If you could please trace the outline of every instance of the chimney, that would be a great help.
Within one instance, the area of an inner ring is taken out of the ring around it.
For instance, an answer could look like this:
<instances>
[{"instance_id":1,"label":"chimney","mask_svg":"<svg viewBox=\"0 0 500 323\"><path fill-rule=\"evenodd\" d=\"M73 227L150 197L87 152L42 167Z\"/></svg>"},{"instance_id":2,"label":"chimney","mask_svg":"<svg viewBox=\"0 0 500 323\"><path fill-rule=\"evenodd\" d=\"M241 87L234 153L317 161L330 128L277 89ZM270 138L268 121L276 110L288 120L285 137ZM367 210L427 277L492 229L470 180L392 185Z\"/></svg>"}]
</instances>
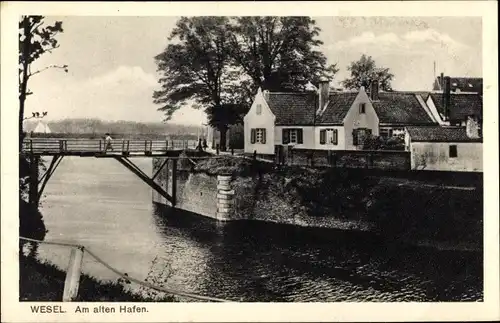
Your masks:
<instances>
[{"instance_id":1,"label":"chimney","mask_svg":"<svg viewBox=\"0 0 500 323\"><path fill-rule=\"evenodd\" d=\"M442 100L443 112L446 120L449 120L450 115L451 87L451 81L449 76L445 76L447 77L444 77L444 84Z\"/></svg>"},{"instance_id":2,"label":"chimney","mask_svg":"<svg viewBox=\"0 0 500 323\"><path fill-rule=\"evenodd\" d=\"M379 81L377 80L372 80L371 84L370 85L370 99L373 101L379 100Z\"/></svg>"},{"instance_id":3,"label":"chimney","mask_svg":"<svg viewBox=\"0 0 500 323\"><path fill-rule=\"evenodd\" d=\"M319 82L319 91L318 89L319 95L319 107L318 107L320 110L324 108L325 108L325 104L328 102L329 98L329 81L325 79L321 79Z\"/></svg>"},{"instance_id":4,"label":"chimney","mask_svg":"<svg viewBox=\"0 0 500 323\"><path fill-rule=\"evenodd\" d=\"M441 90L443 90L444 86L444 73L440 73L439 81L440 89Z\"/></svg>"},{"instance_id":5,"label":"chimney","mask_svg":"<svg viewBox=\"0 0 500 323\"><path fill-rule=\"evenodd\" d=\"M480 127L479 122L477 117L473 116L468 116L466 124L466 133L469 138L476 139L480 138Z\"/></svg>"}]
</instances>

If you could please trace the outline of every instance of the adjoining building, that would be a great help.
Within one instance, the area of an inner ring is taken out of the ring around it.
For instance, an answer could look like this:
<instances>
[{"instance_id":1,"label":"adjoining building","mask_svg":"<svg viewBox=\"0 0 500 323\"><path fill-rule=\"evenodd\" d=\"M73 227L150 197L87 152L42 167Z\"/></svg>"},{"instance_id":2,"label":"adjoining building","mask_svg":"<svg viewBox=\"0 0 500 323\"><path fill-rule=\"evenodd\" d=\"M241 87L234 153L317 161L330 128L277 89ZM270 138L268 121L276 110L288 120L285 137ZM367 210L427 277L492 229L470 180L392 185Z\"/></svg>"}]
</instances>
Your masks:
<instances>
[{"instance_id":1,"label":"adjoining building","mask_svg":"<svg viewBox=\"0 0 500 323\"><path fill-rule=\"evenodd\" d=\"M469 118L466 127L447 127L449 126L421 127L411 126L406 128L405 141L406 149L411 152L411 169L420 170L457 171L482 172L483 168L483 157L482 140L477 123L473 118Z\"/></svg>"},{"instance_id":2,"label":"adjoining building","mask_svg":"<svg viewBox=\"0 0 500 323\"><path fill-rule=\"evenodd\" d=\"M467 119L471 118L475 119L481 128L482 122L482 102L483 102L481 94L474 92L461 92L457 93L452 91L452 78L448 77L444 77L444 84L443 91L435 92L430 93L427 98L426 103L429 108L437 111L444 122L445 125L460 126L466 126Z\"/></svg>"},{"instance_id":3,"label":"adjoining building","mask_svg":"<svg viewBox=\"0 0 500 323\"><path fill-rule=\"evenodd\" d=\"M474 93L482 95L483 91L483 79L478 77L454 77L444 76L444 73L441 73L441 75L436 77L434 81L433 87L433 91L444 91L445 85L445 79L449 77L450 91L454 93L460 93L465 92L470 93Z\"/></svg>"}]
</instances>

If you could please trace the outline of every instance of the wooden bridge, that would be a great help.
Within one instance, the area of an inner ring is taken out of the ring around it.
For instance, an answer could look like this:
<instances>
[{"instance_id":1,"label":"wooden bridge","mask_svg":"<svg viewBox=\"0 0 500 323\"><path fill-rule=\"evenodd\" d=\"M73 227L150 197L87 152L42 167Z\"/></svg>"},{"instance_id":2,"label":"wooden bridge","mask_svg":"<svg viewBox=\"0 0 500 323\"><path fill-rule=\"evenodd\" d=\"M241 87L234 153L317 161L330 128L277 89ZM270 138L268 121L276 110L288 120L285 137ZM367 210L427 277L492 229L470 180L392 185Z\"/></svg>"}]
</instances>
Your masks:
<instances>
[{"instance_id":1,"label":"wooden bridge","mask_svg":"<svg viewBox=\"0 0 500 323\"><path fill-rule=\"evenodd\" d=\"M168 157L178 155L179 151L196 148L197 141L175 140L139 140L117 139L111 141L111 145L107 148L107 141L100 139L77 139L55 138L31 138L24 140L22 149L24 153L40 156L70 156L93 157L113 157L119 154L132 157L159 156Z\"/></svg>"},{"instance_id":2,"label":"wooden bridge","mask_svg":"<svg viewBox=\"0 0 500 323\"><path fill-rule=\"evenodd\" d=\"M29 156L30 168L29 202L38 206L40 197L48 181L54 173L64 156L94 157L99 158L111 158L115 159L170 202L173 207L176 202L176 180L177 160L184 157L179 156L182 151L196 148L197 141L169 140L139 140L117 139L110 141L112 145L108 146L106 141L101 139L39 138L28 138L23 141L22 148L22 153ZM131 161L128 157L162 157L166 158L160 167L151 176L147 174ZM171 162L172 178L172 187L171 192L167 192L163 187L155 182L156 178L169 162ZM43 175L39 177L39 164L42 156L52 156L51 163Z\"/></svg>"}]
</instances>

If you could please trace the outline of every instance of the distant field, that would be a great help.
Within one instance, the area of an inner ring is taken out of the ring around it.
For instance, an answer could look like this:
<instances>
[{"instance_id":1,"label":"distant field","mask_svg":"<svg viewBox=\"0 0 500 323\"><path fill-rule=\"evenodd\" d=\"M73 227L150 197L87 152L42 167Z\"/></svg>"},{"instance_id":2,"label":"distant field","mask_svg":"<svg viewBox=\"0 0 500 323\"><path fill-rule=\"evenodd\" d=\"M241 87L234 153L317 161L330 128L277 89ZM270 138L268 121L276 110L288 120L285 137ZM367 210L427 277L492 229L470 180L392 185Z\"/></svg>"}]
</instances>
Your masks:
<instances>
[{"instance_id":1,"label":"distant field","mask_svg":"<svg viewBox=\"0 0 500 323\"><path fill-rule=\"evenodd\" d=\"M196 135L184 134L163 135L157 134L134 134L114 133L110 133L113 139L144 140L196 140L198 139ZM38 138L64 138L71 139L69 138L80 139L103 139L106 135L103 133L38 133L33 133L27 137Z\"/></svg>"}]
</instances>

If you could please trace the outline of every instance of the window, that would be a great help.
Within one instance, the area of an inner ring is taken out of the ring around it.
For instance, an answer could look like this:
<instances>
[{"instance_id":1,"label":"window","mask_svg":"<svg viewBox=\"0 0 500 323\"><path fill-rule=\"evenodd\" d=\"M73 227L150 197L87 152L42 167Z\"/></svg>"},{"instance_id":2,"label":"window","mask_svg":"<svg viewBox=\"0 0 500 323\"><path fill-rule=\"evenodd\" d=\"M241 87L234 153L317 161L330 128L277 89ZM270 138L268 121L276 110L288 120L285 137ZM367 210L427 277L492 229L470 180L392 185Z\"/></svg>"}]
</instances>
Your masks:
<instances>
[{"instance_id":1,"label":"window","mask_svg":"<svg viewBox=\"0 0 500 323\"><path fill-rule=\"evenodd\" d=\"M379 133L380 136L385 138L389 138L393 136L393 130L390 128L380 128Z\"/></svg>"},{"instance_id":2,"label":"window","mask_svg":"<svg viewBox=\"0 0 500 323\"><path fill-rule=\"evenodd\" d=\"M297 131L298 133L297 129L290 129L290 143L297 143Z\"/></svg>"},{"instance_id":3,"label":"window","mask_svg":"<svg viewBox=\"0 0 500 323\"><path fill-rule=\"evenodd\" d=\"M256 129L256 143L260 143L264 144L265 142L265 129Z\"/></svg>"},{"instance_id":4,"label":"window","mask_svg":"<svg viewBox=\"0 0 500 323\"><path fill-rule=\"evenodd\" d=\"M359 108L359 113L361 114L365 114L365 108L366 104L364 103L360 103Z\"/></svg>"},{"instance_id":5,"label":"window","mask_svg":"<svg viewBox=\"0 0 500 323\"><path fill-rule=\"evenodd\" d=\"M366 138L372 134L372 130L370 129L363 128L353 129L353 144L356 145L363 145L365 141Z\"/></svg>"},{"instance_id":6,"label":"window","mask_svg":"<svg viewBox=\"0 0 500 323\"><path fill-rule=\"evenodd\" d=\"M303 130L301 129L283 129L282 132L282 143L285 144L293 143L298 144L302 144L303 142Z\"/></svg>"},{"instance_id":7,"label":"window","mask_svg":"<svg viewBox=\"0 0 500 323\"><path fill-rule=\"evenodd\" d=\"M457 151L457 145L450 145L449 148L449 157L452 158L456 158L458 156Z\"/></svg>"},{"instance_id":8,"label":"window","mask_svg":"<svg viewBox=\"0 0 500 323\"><path fill-rule=\"evenodd\" d=\"M256 114L259 115L262 113L262 106L261 104L257 104L256 107Z\"/></svg>"},{"instance_id":9,"label":"window","mask_svg":"<svg viewBox=\"0 0 500 323\"><path fill-rule=\"evenodd\" d=\"M338 133L337 129L324 129L320 130L320 144L324 145L325 144L330 144L337 145L338 141Z\"/></svg>"},{"instance_id":10,"label":"window","mask_svg":"<svg viewBox=\"0 0 500 323\"><path fill-rule=\"evenodd\" d=\"M254 129L251 129L251 143L253 144L257 143L261 144L265 144L266 142L266 129L262 128L258 128Z\"/></svg>"}]
</instances>

